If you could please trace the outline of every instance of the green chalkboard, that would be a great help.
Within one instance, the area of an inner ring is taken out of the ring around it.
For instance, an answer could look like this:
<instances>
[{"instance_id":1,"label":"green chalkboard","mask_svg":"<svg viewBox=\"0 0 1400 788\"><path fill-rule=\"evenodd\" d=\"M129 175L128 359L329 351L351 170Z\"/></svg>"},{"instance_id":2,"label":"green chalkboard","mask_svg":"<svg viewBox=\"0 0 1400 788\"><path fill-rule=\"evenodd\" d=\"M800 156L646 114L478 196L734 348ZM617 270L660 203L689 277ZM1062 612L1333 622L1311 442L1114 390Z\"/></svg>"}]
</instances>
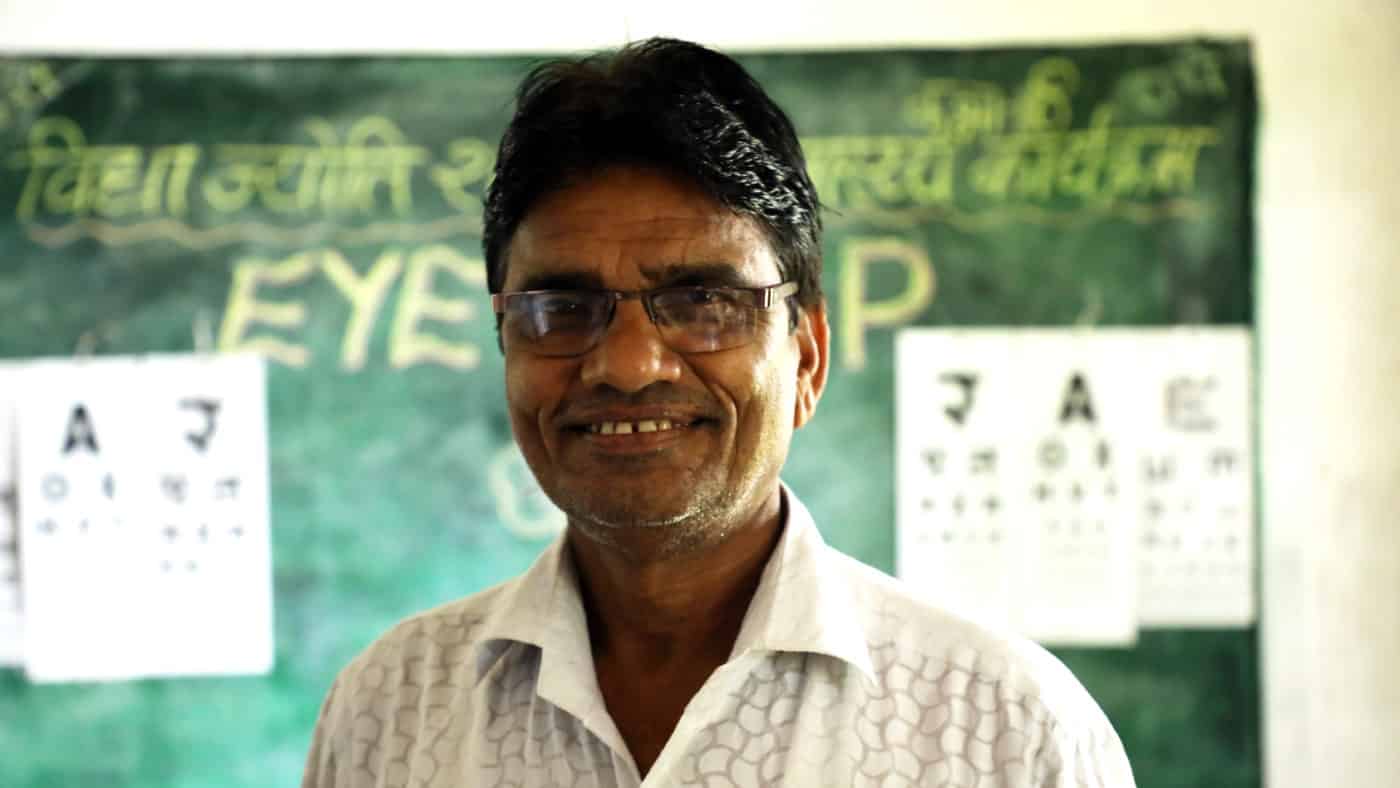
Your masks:
<instances>
[{"instance_id":1,"label":"green chalkboard","mask_svg":"<svg viewBox=\"0 0 1400 788\"><path fill-rule=\"evenodd\" d=\"M512 447L479 250L480 196L525 58L0 60L0 358L253 348L268 357L277 662L269 677L31 686L18 670L0 670L0 785L24 788L294 785L317 707L336 670L398 618L508 578L528 565L558 524ZM879 568L893 569L893 330L904 325L1147 325L1252 322L1251 186L1255 105L1249 47L1241 42L1192 40L1159 44L1062 48L753 55L741 59L794 116L827 210L825 283L834 322L834 374L816 422L797 436L785 477L811 507L831 544ZM1144 788L1260 786L1260 716L1256 630L1145 632L1135 649L1060 650L1117 725Z\"/></svg>"}]
</instances>

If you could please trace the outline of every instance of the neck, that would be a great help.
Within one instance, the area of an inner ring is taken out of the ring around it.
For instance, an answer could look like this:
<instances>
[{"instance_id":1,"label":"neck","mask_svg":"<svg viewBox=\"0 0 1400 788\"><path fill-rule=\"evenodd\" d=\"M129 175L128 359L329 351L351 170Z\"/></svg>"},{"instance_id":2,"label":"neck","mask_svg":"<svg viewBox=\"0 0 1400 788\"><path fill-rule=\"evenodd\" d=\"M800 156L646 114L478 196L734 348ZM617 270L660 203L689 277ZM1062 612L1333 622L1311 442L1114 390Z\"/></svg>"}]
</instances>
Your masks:
<instances>
[{"instance_id":1,"label":"neck","mask_svg":"<svg viewBox=\"0 0 1400 788\"><path fill-rule=\"evenodd\" d=\"M640 671L663 669L670 665L702 661L718 665L728 657L762 573L782 531L781 495L777 490L745 524L724 531L719 540L679 551L659 547L675 541L659 529L637 529L633 532L612 535L605 541L591 537L592 530L570 526L568 541L577 568L595 659L628 665Z\"/></svg>"}]
</instances>

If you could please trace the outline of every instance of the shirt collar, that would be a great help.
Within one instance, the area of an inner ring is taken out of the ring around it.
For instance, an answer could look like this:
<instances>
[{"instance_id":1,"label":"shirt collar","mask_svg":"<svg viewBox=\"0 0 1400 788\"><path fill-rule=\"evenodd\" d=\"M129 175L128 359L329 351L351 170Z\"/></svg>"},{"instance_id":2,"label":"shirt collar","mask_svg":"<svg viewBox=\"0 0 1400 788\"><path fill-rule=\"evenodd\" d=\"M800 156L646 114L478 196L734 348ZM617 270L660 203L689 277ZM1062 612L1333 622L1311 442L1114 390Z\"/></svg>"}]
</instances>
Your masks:
<instances>
[{"instance_id":1,"label":"shirt collar","mask_svg":"<svg viewBox=\"0 0 1400 788\"><path fill-rule=\"evenodd\" d=\"M480 642L485 650L478 657L478 681L501 651L501 643L518 642L534 646L547 654L573 654L580 651L591 658L585 614L575 571L562 533L541 554L525 573L505 585L501 600L493 606L484 623Z\"/></svg>"},{"instance_id":2,"label":"shirt collar","mask_svg":"<svg viewBox=\"0 0 1400 788\"><path fill-rule=\"evenodd\" d=\"M782 484L784 530L762 575L739 632L730 661L753 652L807 652L831 656L855 667L871 682L876 681L860 611L838 556L824 543L810 513L786 485ZM521 577L504 587L503 598L486 620L477 659L477 680L503 652L502 641L528 643L542 650L541 681L560 674L555 666L576 677L579 670L594 674L585 613L573 564L562 533Z\"/></svg>"},{"instance_id":3,"label":"shirt collar","mask_svg":"<svg viewBox=\"0 0 1400 788\"><path fill-rule=\"evenodd\" d=\"M783 533L763 573L736 640L731 660L748 652L808 652L834 657L858 669L872 684L876 680L860 610L839 555L823 541L811 514L785 483L782 488L785 523Z\"/></svg>"}]
</instances>

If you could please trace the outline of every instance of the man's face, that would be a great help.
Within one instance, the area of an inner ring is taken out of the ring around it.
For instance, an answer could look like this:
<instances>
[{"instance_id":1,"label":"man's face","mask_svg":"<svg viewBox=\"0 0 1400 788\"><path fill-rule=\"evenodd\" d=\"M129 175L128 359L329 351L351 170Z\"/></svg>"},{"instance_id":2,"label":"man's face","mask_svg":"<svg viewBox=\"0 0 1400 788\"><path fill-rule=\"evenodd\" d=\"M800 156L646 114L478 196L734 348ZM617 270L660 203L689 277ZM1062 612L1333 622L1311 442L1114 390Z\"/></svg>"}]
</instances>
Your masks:
<instances>
[{"instance_id":1,"label":"man's face","mask_svg":"<svg viewBox=\"0 0 1400 788\"><path fill-rule=\"evenodd\" d=\"M636 526L672 526L675 538L692 544L746 523L772 501L793 430L811 417L826 377L827 325L822 306L804 310L797 331L789 331L789 307L780 303L761 315L753 343L722 351L682 354L665 345L639 299L619 302L611 325L597 345L579 357L544 357L506 341L505 360L508 404L515 438L543 490L575 523L590 532ZM647 168L613 167L539 200L519 226L506 252L505 291L558 288L638 290L673 285L769 286L780 282L777 258L756 222L728 211L685 182ZM631 434L603 434L605 422L631 424Z\"/></svg>"}]
</instances>

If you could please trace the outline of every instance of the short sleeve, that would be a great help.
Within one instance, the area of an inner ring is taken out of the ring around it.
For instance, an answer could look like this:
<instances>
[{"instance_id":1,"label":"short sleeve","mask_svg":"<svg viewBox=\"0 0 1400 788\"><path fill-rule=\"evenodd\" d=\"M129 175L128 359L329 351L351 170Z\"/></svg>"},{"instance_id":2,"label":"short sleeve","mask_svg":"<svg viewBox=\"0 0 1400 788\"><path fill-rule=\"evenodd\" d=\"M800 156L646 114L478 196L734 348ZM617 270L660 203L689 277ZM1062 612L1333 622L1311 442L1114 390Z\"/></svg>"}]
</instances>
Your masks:
<instances>
[{"instance_id":1,"label":"short sleeve","mask_svg":"<svg viewBox=\"0 0 1400 788\"><path fill-rule=\"evenodd\" d=\"M1075 726L1057 725L1041 756L1042 762L1036 771L1044 777L1034 788L1135 788L1135 782L1125 751L1119 738L1105 717L1100 712L1091 724Z\"/></svg>"}]
</instances>

